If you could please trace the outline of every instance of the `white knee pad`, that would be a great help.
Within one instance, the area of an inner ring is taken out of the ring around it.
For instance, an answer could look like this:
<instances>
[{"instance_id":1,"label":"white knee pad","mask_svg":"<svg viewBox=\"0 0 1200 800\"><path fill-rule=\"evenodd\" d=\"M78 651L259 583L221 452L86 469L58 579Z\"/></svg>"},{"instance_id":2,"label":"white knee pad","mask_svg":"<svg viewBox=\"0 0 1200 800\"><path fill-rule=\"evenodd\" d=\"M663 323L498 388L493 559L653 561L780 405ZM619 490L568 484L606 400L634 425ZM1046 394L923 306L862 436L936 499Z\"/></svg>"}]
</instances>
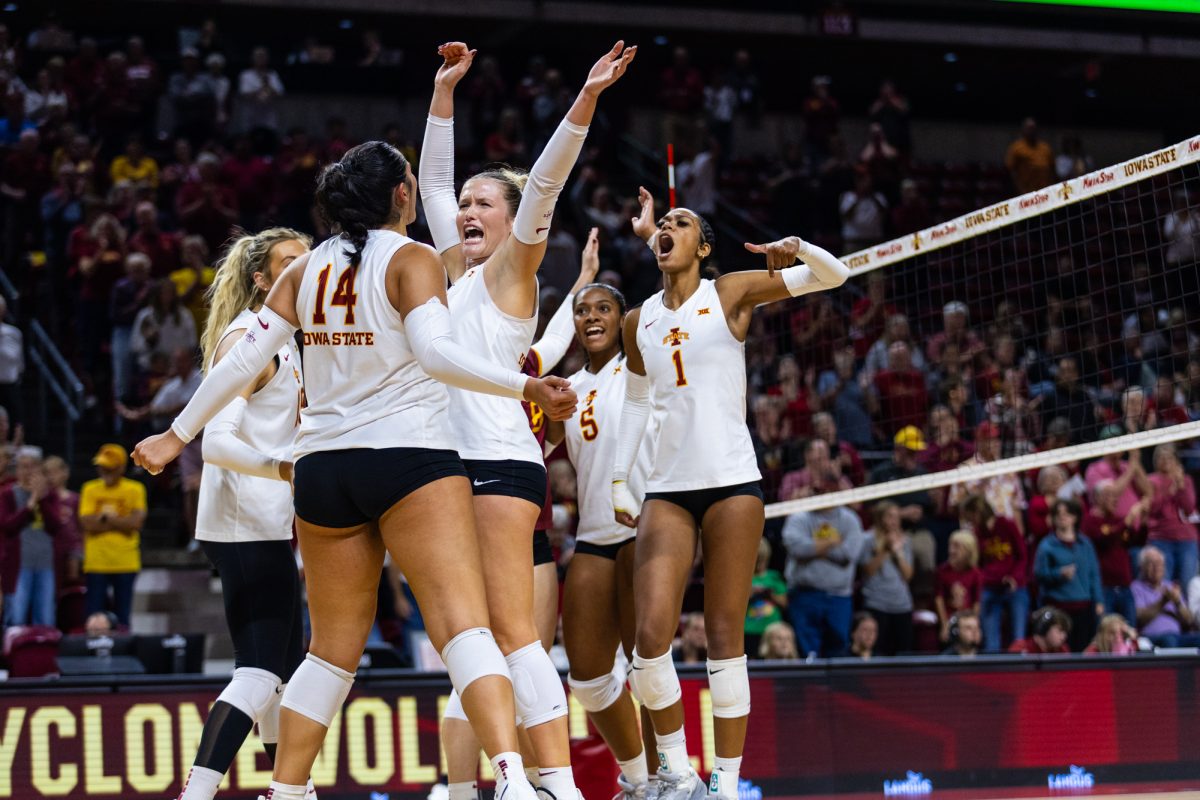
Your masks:
<instances>
[{"instance_id":1,"label":"white knee pad","mask_svg":"<svg viewBox=\"0 0 1200 800\"><path fill-rule=\"evenodd\" d=\"M717 718L738 718L750 715L751 699L747 667L747 657L743 655L737 658L707 661L707 668L713 716Z\"/></svg>"},{"instance_id":2,"label":"white knee pad","mask_svg":"<svg viewBox=\"0 0 1200 800\"><path fill-rule=\"evenodd\" d=\"M278 742L279 734L279 714L282 703L282 696L288 684L281 684L276 693L271 703L258 720L258 724L260 740L265 744L274 744Z\"/></svg>"},{"instance_id":3,"label":"white knee pad","mask_svg":"<svg viewBox=\"0 0 1200 800\"><path fill-rule=\"evenodd\" d=\"M486 628L473 628L464 631L453 637L443 648L441 656L446 667L453 687L460 695L475 680L490 675L499 675L512 681L508 666L493 637L491 631Z\"/></svg>"},{"instance_id":4,"label":"white knee pad","mask_svg":"<svg viewBox=\"0 0 1200 800\"><path fill-rule=\"evenodd\" d=\"M443 716L444 719L455 719L470 723L469 722L457 690L452 690L445 708Z\"/></svg>"},{"instance_id":5,"label":"white knee pad","mask_svg":"<svg viewBox=\"0 0 1200 800\"><path fill-rule=\"evenodd\" d=\"M252 722L258 722L279 696L281 678L268 671L255 668L236 668L233 674L233 678L217 698L219 702L224 702L236 708L250 718Z\"/></svg>"},{"instance_id":6,"label":"white knee pad","mask_svg":"<svg viewBox=\"0 0 1200 800\"><path fill-rule=\"evenodd\" d=\"M624 683L614 670L594 680L580 681L569 675L568 682L573 695L585 711L594 713L602 711L617 701L624 689Z\"/></svg>"},{"instance_id":7,"label":"white knee pad","mask_svg":"<svg viewBox=\"0 0 1200 800\"><path fill-rule=\"evenodd\" d=\"M530 728L567 715L568 707L561 679L553 663L539 642L536 641L508 655L506 661L511 672L514 696L517 712L524 726Z\"/></svg>"},{"instance_id":8,"label":"white knee pad","mask_svg":"<svg viewBox=\"0 0 1200 800\"><path fill-rule=\"evenodd\" d=\"M287 708L328 727L344 703L353 684L354 674L339 668L309 653L294 674L282 698L282 707Z\"/></svg>"},{"instance_id":9,"label":"white knee pad","mask_svg":"<svg viewBox=\"0 0 1200 800\"><path fill-rule=\"evenodd\" d=\"M641 704L654 711L665 709L681 699L681 686L672 659L671 650L655 658L643 658L635 649L629 675L629 682L634 695Z\"/></svg>"}]
</instances>

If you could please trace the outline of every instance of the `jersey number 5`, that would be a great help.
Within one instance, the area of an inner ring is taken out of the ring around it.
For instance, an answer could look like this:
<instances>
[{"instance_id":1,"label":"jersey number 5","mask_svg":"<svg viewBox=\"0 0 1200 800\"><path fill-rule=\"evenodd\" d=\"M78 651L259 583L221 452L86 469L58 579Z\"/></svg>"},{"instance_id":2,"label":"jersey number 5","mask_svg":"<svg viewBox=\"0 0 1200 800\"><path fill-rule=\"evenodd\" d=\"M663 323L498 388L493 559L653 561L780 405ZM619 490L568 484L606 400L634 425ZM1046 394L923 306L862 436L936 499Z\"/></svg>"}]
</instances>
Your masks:
<instances>
[{"instance_id":1,"label":"jersey number 5","mask_svg":"<svg viewBox=\"0 0 1200 800\"><path fill-rule=\"evenodd\" d=\"M354 307L357 302L357 296L354 290L354 284L356 277L356 267L348 267L340 274L331 302L331 306L342 306L346 309L344 323L351 326L355 323ZM329 280L332 265L327 265L318 276L317 297L313 315L313 325L326 325L325 302L325 296Z\"/></svg>"},{"instance_id":2,"label":"jersey number 5","mask_svg":"<svg viewBox=\"0 0 1200 800\"><path fill-rule=\"evenodd\" d=\"M580 414L580 422L581 434L584 440L589 441L594 441L598 435L598 425L594 418L594 408L589 406Z\"/></svg>"},{"instance_id":3,"label":"jersey number 5","mask_svg":"<svg viewBox=\"0 0 1200 800\"><path fill-rule=\"evenodd\" d=\"M672 360L675 367L677 380L675 386L680 387L689 385L685 375L681 351L677 349L672 352Z\"/></svg>"}]
</instances>

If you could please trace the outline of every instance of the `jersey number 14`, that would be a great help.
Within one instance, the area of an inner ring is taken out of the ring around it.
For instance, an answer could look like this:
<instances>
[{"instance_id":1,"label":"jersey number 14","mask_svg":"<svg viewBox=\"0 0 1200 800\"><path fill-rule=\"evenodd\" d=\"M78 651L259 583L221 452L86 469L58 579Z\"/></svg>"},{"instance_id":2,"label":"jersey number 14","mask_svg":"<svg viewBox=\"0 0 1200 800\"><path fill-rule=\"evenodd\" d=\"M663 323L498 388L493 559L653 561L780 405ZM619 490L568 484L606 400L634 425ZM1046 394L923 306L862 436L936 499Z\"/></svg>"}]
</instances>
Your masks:
<instances>
[{"instance_id":1,"label":"jersey number 14","mask_svg":"<svg viewBox=\"0 0 1200 800\"><path fill-rule=\"evenodd\" d=\"M357 302L357 296L354 290L354 285L356 277L356 267L350 266L343 271L338 279L330 306L343 306L345 310L345 325L351 325L355 324L354 307ZM317 294L316 302L313 314L313 325L326 325L325 302L325 297L332 267L330 263L321 272L318 277Z\"/></svg>"}]
</instances>

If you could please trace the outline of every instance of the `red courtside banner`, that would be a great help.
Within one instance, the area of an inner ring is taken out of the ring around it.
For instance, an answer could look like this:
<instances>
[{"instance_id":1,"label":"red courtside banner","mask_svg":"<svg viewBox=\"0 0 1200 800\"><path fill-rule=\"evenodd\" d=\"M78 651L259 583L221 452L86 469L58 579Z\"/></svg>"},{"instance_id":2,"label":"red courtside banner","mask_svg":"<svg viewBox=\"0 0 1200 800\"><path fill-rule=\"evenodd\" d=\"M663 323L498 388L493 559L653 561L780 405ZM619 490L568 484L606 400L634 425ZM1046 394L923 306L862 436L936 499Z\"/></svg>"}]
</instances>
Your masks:
<instances>
[{"instance_id":1,"label":"red courtside banner","mask_svg":"<svg viewBox=\"0 0 1200 800\"><path fill-rule=\"evenodd\" d=\"M752 671L752 713L744 765L743 800L786 797L886 796L1004 797L1100 794L1120 787L1148 790L1200 786L1200 711L1197 707L1196 659L1135 659L1107 662L1088 660L1041 662L1028 660L922 661L874 666L847 663ZM0 799L93 798L100 800L163 800L177 795L197 747L203 721L220 684L136 683L82 687L28 683L0 685ZM322 800L390 800L422 798L442 775L437 719L449 687L442 679L397 675L361 681L333 726L312 774ZM574 702L570 727L575 740L576 770L588 800L611 797L615 768ZM689 746L698 769L707 774L714 758L707 686L699 674L683 674ZM221 797L254 799L269 781L268 764L253 734L235 762Z\"/></svg>"}]
</instances>

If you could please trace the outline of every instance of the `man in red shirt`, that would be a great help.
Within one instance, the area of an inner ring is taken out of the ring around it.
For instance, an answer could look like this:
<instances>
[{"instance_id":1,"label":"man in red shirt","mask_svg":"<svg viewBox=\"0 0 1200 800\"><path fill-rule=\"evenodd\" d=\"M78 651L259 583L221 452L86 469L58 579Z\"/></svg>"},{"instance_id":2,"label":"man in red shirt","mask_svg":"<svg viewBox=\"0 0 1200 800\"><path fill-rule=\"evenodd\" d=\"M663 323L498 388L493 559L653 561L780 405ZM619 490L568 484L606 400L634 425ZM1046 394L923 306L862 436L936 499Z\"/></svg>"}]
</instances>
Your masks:
<instances>
[{"instance_id":1,"label":"man in red shirt","mask_svg":"<svg viewBox=\"0 0 1200 800\"><path fill-rule=\"evenodd\" d=\"M911 425L920 428L925 421L928 399L924 375L912 366L911 353L905 341L893 341L888 350L888 368L878 373L874 379L874 386L879 405L879 418L885 434L890 438L900 429Z\"/></svg>"},{"instance_id":2,"label":"man in red shirt","mask_svg":"<svg viewBox=\"0 0 1200 800\"><path fill-rule=\"evenodd\" d=\"M146 254L151 262L151 277L162 278L179 267L179 240L177 236L163 231L158 226L158 210L152 202L139 202L135 209L136 230L129 240L129 250Z\"/></svg>"},{"instance_id":3,"label":"man in red shirt","mask_svg":"<svg viewBox=\"0 0 1200 800\"><path fill-rule=\"evenodd\" d=\"M1067 640L1071 627L1071 620L1063 611L1049 606L1036 610L1031 621L1033 634L1030 638L1014 641L1007 652L1026 655L1047 654L1065 654L1070 652L1067 645Z\"/></svg>"}]
</instances>

